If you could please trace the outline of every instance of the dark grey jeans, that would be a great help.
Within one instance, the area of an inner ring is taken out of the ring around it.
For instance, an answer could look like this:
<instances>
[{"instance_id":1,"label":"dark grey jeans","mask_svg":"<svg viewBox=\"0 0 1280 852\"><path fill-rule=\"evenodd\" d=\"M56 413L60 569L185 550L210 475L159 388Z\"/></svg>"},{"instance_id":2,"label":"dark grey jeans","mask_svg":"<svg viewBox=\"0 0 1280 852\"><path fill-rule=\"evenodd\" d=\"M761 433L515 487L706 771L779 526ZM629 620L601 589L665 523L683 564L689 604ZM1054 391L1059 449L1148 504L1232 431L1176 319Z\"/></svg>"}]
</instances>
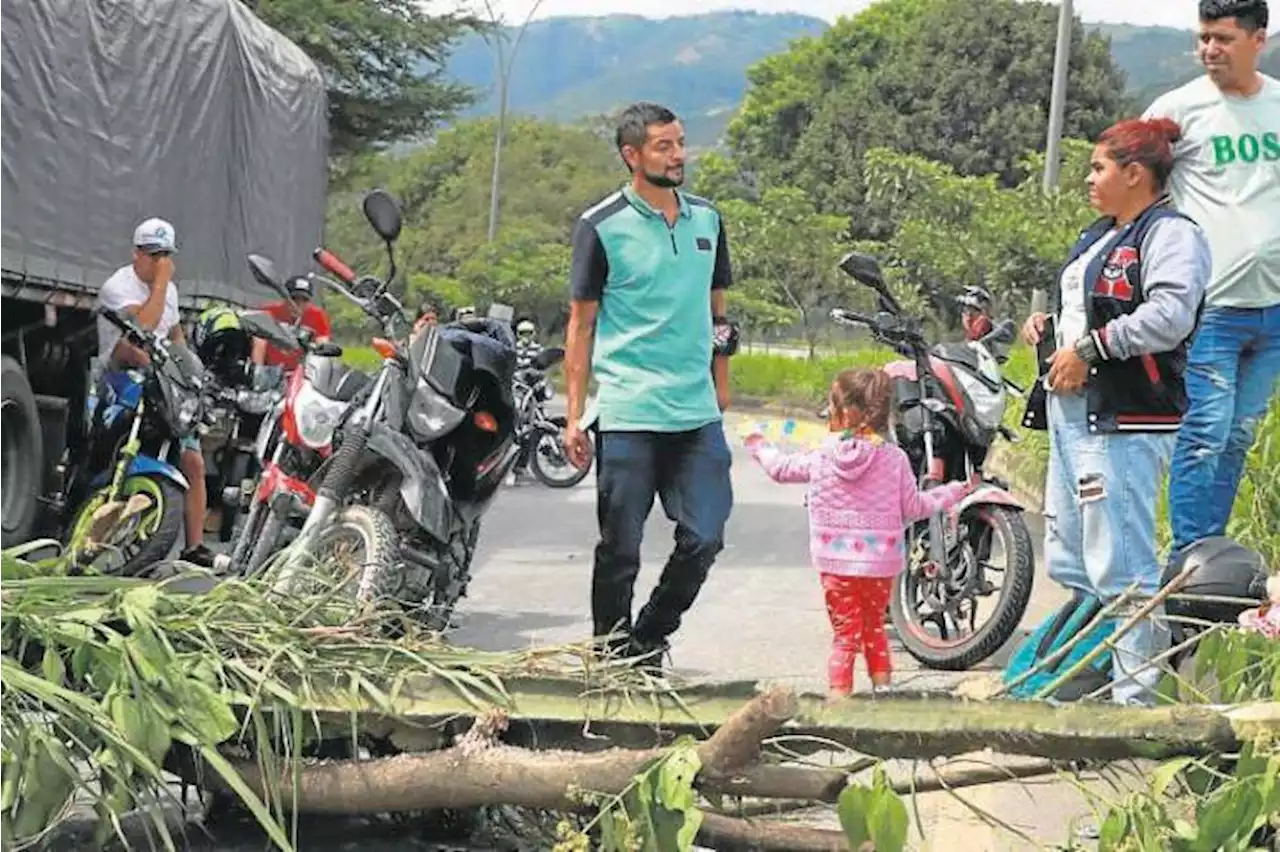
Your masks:
<instances>
[{"instance_id":1,"label":"dark grey jeans","mask_svg":"<svg viewBox=\"0 0 1280 852\"><path fill-rule=\"evenodd\" d=\"M732 456L720 421L685 432L600 432L597 445L598 515L600 539L595 551L592 593L594 632L599 637L618 632L631 635L638 645L657 645L674 633L702 587L713 561L723 547L724 528L734 503L730 475ZM649 600L632 623L634 587L639 571L643 530L656 496L660 497L666 516L676 523L674 549Z\"/></svg>"}]
</instances>

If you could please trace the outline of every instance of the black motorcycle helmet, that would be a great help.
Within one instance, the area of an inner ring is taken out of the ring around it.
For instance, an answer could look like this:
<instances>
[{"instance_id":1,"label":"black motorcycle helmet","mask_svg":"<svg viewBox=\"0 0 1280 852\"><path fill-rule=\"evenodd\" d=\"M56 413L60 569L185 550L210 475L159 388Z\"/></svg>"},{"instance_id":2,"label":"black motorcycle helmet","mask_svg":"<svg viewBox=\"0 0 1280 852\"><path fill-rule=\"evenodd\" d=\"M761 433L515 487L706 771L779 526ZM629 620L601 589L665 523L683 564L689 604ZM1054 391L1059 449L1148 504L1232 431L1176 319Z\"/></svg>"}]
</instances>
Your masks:
<instances>
[{"instance_id":1,"label":"black motorcycle helmet","mask_svg":"<svg viewBox=\"0 0 1280 852\"><path fill-rule=\"evenodd\" d=\"M196 322L193 333L196 354L204 365L224 386L233 387L243 382L246 377L246 368L252 352L253 337L243 326L236 311L230 307L220 306L207 309L201 313Z\"/></svg>"},{"instance_id":2,"label":"black motorcycle helmet","mask_svg":"<svg viewBox=\"0 0 1280 852\"><path fill-rule=\"evenodd\" d=\"M1165 570L1161 583L1168 584L1188 566L1195 567L1179 594L1242 598L1252 602L1233 603L1179 599L1175 596L1165 604L1169 615L1195 618L1218 623L1235 623L1240 613L1266 599L1267 572L1262 556L1226 536L1206 538L1180 551Z\"/></svg>"}]
</instances>

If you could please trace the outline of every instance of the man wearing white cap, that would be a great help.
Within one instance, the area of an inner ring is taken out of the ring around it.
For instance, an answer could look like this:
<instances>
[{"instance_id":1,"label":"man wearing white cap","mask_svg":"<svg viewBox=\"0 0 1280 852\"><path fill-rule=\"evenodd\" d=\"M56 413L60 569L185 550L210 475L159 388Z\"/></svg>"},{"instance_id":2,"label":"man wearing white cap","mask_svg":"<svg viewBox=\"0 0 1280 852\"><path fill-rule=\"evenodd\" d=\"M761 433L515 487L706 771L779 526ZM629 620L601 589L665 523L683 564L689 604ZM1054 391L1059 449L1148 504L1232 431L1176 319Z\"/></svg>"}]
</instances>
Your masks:
<instances>
[{"instance_id":1,"label":"man wearing white cap","mask_svg":"<svg viewBox=\"0 0 1280 852\"><path fill-rule=\"evenodd\" d=\"M172 256L177 252L175 227L163 219L150 218L138 225L134 233L132 263L119 268L103 285L99 294L99 305L132 316L139 325L175 342L185 343L179 318L177 286L172 282L174 271ZM207 567L217 567L214 554L202 543L204 519L207 506L204 464L198 437L190 436L181 441L180 469L189 483L185 509L186 548L180 558ZM99 357L107 369L145 366L149 360L147 353L123 338L121 330L100 316L97 322Z\"/></svg>"}]
</instances>

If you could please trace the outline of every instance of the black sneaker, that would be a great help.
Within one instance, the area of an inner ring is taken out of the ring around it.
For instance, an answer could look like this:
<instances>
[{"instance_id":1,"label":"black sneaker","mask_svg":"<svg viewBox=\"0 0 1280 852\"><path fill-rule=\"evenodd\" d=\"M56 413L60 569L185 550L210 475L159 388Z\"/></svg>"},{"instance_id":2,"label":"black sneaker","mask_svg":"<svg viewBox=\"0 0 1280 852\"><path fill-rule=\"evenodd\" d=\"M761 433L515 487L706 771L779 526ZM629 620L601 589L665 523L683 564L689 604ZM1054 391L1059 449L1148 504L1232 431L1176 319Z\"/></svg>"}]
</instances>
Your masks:
<instances>
[{"instance_id":1,"label":"black sneaker","mask_svg":"<svg viewBox=\"0 0 1280 852\"><path fill-rule=\"evenodd\" d=\"M222 554L216 554L202 543L182 551L179 558L183 561L217 572L225 572L230 569L231 562L230 557Z\"/></svg>"},{"instance_id":2,"label":"black sneaker","mask_svg":"<svg viewBox=\"0 0 1280 852\"><path fill-rule=\"evenodd\" d=\"M664 640L655 643L633 640L628 662L633 666L655 677L661 677L664 672L665 658L669 656L669 644Z\"/></svg>"}]
</instances>

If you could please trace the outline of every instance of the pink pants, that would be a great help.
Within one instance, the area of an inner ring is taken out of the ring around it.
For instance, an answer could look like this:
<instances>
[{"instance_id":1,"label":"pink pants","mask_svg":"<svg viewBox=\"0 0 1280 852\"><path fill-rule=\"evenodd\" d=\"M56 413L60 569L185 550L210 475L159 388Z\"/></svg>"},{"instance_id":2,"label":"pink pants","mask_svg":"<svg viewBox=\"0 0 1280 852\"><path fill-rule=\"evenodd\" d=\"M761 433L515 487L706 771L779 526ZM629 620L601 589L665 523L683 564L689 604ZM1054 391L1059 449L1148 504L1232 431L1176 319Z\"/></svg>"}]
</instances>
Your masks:
<instances>
[{"instance_id":1,"label":"pink pants","mask_svg":"<svg viewBox=\"0 0 1280 852\"><path fill-rule=\"evenodd\" d=\"M893 578L843 576L824 573L821 577L826 605L834 635L828 663L828 679L831 692L852 692L854 664L860 652L865 658L870 675L888 675L891 671L890 653L884 630L884 615L892 590Z\"/></svg>"}]
</instances>

